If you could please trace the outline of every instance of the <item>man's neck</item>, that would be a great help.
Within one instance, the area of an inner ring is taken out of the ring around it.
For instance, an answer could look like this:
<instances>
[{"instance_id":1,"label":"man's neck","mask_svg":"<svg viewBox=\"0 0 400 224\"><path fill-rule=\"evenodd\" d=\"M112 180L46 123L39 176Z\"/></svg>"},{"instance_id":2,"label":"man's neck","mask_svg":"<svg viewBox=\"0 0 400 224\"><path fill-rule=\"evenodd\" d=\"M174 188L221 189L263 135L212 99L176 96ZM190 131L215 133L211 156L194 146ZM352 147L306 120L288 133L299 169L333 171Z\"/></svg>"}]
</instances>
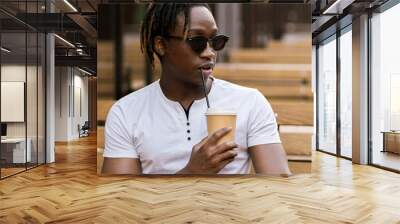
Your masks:
<instances>
[{"instance_id":1,"label":"man's neck","mask_svg":"<svg viewBox=\"0 0 400 224\"><path fill-rule=\"evenodd\" d=\"M188 84L179 80L169 78L162 74L160 81L160 85L163 92L166 97L171 100L176 101L183 105L186 109L194 100L198 100L204 98L204 92L202 84L199 86ZM210 91L213 80L210 77L206 82L206 87L207 93Z\"/></svg>"}]
</instances>

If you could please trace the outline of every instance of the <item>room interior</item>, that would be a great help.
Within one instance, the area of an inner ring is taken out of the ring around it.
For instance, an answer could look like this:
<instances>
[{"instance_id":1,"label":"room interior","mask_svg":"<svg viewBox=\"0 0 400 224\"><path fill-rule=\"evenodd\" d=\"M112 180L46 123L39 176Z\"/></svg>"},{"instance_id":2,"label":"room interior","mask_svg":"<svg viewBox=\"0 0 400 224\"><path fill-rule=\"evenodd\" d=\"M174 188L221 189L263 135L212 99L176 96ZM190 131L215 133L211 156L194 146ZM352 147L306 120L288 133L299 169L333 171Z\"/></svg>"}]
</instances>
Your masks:
<instances>
[{"instance_id":1,"label":"room interior","mask_svg":"<svg viewBox=\"0 0 400 224\"><path fill-rule=\"evenodd\" d=\"M114 0L92 0L82 1L68 0L52 1L44 0L26 1L8 0L0 2L0 91L1 111L0 184L0 222L11 223L94 222L101 223L126 222L149 223L362 223L399 223L399 183L400 161L400 104L396 97L400 93L399 64L396 56L400 49L400 33L395 29L400 13L400 4L395 0L296 0L284 1L286 10L271 10L270 5L283 7L280 0L241 4L214 4L212 10L225 32L236 37L222 54L215 71L216 77L259 89L270 101L276 115L282 140L294 175L287 178L259 175L229 176L100 176L104 144L104 126L109 108L123 95L142 88L159 77L159 67L155 68L153 75L141 54L137 33L132 32L140 27L139 18L131 15L142 15L144 7ZM87 137L81 137L82 125L89 123ZM291 9L303 8L307 13L289 13ZM278 17L287 23L276 22Z\"/></svg>"}]
</instances>

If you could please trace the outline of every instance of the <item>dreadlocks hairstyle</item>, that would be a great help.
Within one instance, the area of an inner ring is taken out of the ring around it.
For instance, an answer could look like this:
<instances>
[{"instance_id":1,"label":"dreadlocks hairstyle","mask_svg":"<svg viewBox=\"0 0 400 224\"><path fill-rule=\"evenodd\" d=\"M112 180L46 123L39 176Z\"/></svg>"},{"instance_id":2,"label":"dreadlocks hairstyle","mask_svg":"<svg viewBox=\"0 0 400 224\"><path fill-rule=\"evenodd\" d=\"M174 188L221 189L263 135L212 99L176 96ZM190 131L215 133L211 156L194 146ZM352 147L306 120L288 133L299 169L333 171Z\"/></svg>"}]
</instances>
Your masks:
<instances>
[{"instance_id":1,"label":"dreadlocks hairstyle","mask_svg":"<svg viewBox=\"0 0 400 224\"><path fill-rule=\"evenodd\" d=\"M191 9L196 6L203 6L207 8L211 11L209 6L206 4L196 3L198 4L182 3L151 3L147 11L143 22L141 28L140 38L141 44L141 51L146 54L152 66L154 66L154 55L155 53L161 62L161 58L154 49L154 39L156 36L167 37L177 24L177 16L183 14L185 20L184 25L184 38L186 38L190 22L189 14Z\"/></svg>"}]
</instances>

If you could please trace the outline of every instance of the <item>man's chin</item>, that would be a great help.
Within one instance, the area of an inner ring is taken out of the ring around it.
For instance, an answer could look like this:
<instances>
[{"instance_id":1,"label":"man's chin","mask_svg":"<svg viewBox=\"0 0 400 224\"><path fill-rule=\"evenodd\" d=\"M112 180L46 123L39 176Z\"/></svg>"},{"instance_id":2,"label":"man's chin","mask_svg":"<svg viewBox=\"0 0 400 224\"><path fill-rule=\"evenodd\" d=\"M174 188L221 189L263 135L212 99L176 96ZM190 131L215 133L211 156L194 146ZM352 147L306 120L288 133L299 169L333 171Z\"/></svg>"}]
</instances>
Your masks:
<instances>
[{"instance_id":1,"label":"man's chin","mask_svg":"<svg viewBox=\"0 0 400 224\"><path fill-rule=\"evenodd\" d=\"M202 87L203 84L201 79L199 80L188 80L184 83L191 86L194 88L197 88Z\"/></svg>"},{"instance_id":2,"label":"man's chin","mask_svg":"<svg viewBox=\"0 0 400 224\"><path fill-rule=\"evenodd\" d=\"M203 84L203 80L201 76L197 76L199 77L194 77L191 79L186 79L182 80L185 84L190 85L194 87L201 87ZM204 81L208 80L207 79L206 76Z\"/></svg>"}]
</instances>

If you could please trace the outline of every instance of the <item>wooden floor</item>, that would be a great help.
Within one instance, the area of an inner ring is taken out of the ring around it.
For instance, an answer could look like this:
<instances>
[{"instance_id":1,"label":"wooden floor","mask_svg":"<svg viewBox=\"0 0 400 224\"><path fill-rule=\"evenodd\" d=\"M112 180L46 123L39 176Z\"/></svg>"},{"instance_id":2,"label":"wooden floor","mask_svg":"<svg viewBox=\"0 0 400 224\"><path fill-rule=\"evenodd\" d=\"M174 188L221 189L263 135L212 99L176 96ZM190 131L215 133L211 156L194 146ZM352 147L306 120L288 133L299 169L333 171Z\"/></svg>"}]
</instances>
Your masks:
<instances>
[{"instance_id":1,"label":"wooden floor","mask_svg":"<svg viewBox=\"0 0 400 224\"><path fill-rule=\"evenodd\" d=\"M172 223L374 223L400 223L400 175L368 166L352 165L350 161L319 153L313 155L312 171L308 174L300 174L287 178L261 176L215 177L131 177L127 176L111 177L97 177L96 172L96 147L94 138L90 137L70 144L57 144L56 163L34 169L0 181L0 223Z\"/></svg>"},{"instance_id":2,"label":"wooden floor","mask_svg":"<svg viewBox=\"0 0 400 224\"><path fill-rule=\"evenodd\" d=\"M5 177L21 172L26 170L25 167L23 168L1 168L1 176L2 178Z\"/></svg>"},{"instance_id":3,"label":"wooden floor","mask_svg":"<svg viewBox=\"0 0 400 224\"><path fill-rule=\"evenodd\" d=\"M1 168L1 178L5 178L9 176L14 175L21 172L37 167L37 164L29 164L28 162L26 169L24 164L18 164L19 167L13 167Z\"/></svg>"}]
</instances>

